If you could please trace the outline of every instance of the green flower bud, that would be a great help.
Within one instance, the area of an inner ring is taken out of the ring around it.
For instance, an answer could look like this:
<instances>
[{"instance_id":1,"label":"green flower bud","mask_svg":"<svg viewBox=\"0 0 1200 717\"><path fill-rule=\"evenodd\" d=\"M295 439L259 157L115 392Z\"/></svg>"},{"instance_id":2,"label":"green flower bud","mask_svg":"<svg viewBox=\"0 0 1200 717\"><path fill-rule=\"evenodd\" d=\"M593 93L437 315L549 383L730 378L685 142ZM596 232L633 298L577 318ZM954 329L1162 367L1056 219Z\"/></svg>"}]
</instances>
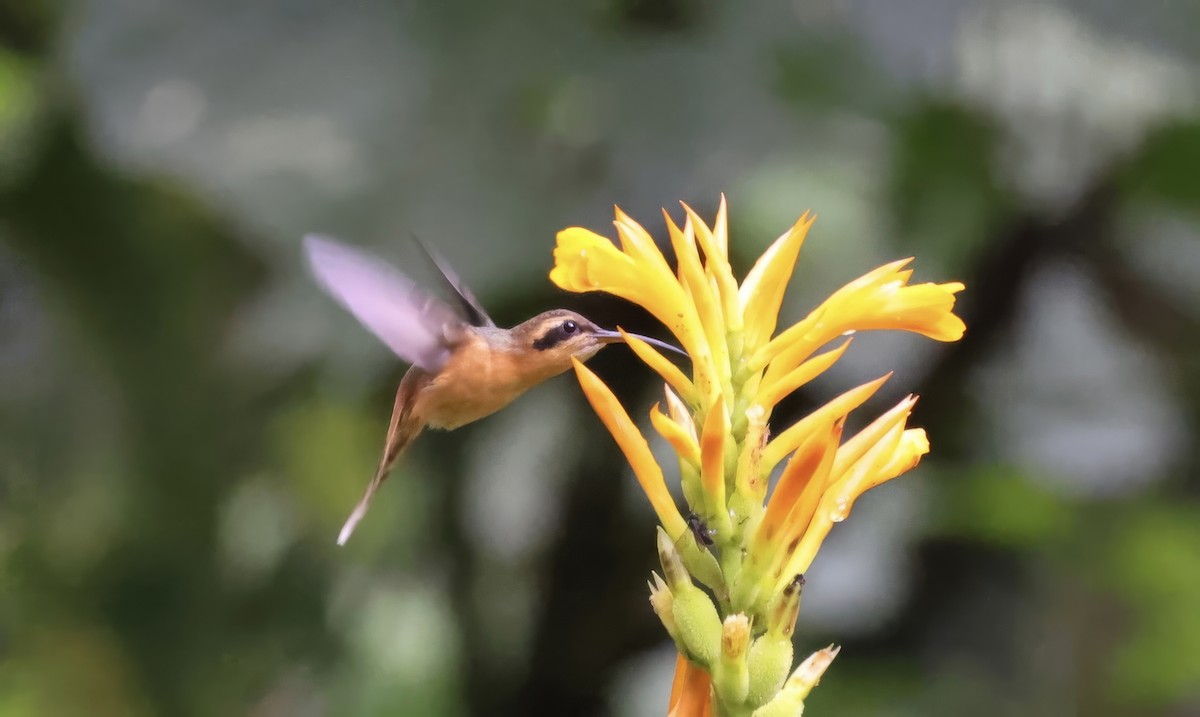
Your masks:
<instances>
[{"instance_id":1,"label":"green flower bud","mask_svg":"<svg viewBox=\"0 0 1200 717\"><path fill-rule=\"evenodd\" d=\"M673 596L672 612L678 635L678 641L683 645L685 654L702 666L711 670L718 656L722 630L722 624L716 608L709 596L693 583L672 540L660 527L658 531L658 549L666 581Z\"/></svg>"},{"instance_id":2,"label":"green flower bud","mask_svg":"<svg viewBox=\"0 0 1200 717\"><path fill-rule=\"evenodd\" d=\"M722 629L720 658L713 670L713 684L719 698L725 703L731 705L742 705L745 701L749 689L750 677L748 670L747 657L750 639L750 620L743 614L736 614L726 617Z\"/></svg>"},{"instance_id":3,"label":"green flower bud","mask_svg":"<svg viewBox=\"0 0 1200 717\"><path fill-rule=\"evenodd\" d=\"M754 640L749 650L748 665L750 680L746 704L757 707L765 703L776 695L784 683L791 668L794 655L791 639L767 633Z\"/></svg>"},{"instance_id":4,"label":"green flower bud","mask_svg":"<svg viewBox=\"0 0 1200 717\"><path fill-rule=\"evenodd\" d=\"M832 645L816 652L808 658L793 672L777 695L769 702L753 712L751 717L797 717L802 714L805 700L841 648Z\"/></svg>"}]
</instances>

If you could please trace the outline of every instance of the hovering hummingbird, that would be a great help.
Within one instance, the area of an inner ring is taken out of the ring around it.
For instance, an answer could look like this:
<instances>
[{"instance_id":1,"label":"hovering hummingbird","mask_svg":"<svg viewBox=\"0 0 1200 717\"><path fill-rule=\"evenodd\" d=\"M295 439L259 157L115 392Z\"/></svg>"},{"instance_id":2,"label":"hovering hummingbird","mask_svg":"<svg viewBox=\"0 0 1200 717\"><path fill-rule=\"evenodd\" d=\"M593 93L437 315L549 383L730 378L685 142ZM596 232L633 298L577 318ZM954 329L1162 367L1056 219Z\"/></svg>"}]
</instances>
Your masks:
<instances>
[{"instance_id":1,"label":"hovering hummingbird","mask_svg":"<svg viewBox=\"0 0 1200 717\"><path fill-rule=\"evenodd\" d=\"M607 344L623 341L620 332L603 329L576 312L560 309L547 311L509 329L498 328L477 299L449 267L418 241L457 299L462 314L421 289L400 272L377 257L321 236L308 234L303 243L313 272L321 287L411 367L399 383L381 460L374 476L337 537L339 546L347 541L366 512L373 497L404 449L427 427L452 430L504 408L526 390L571 368L571 358L586 361ZM657 347L686 355L678 348L650 337L630 334Z\"/></svg>"}]
</instances>

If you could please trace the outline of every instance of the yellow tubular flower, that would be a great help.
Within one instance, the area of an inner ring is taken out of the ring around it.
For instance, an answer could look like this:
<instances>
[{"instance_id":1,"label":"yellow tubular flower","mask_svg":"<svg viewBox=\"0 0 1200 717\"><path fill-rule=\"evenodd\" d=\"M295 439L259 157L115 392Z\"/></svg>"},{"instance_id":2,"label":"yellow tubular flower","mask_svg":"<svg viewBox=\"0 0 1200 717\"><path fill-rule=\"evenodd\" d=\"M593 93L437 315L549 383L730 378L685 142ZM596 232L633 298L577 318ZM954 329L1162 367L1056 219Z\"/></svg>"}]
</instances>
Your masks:
<instances>
[{"instance_id":1,"label":"yellow tubular flower","mask_svg":"<svg viewBox=\"0 0 1200 717\"><path fill-rule=\"evenodd\" d=\"M657 547L669 588L659 579L650 584L652 603L681 651L668 708L670 717L795 714L836 650L819 651L784 680L792 658L790 639L776 640L766 632L812 562L831 527L845 519L860 494L915 467L930 448L925 431L907 426L916 398L907 398L843 442L845 418L874 395L891 374L846 391L796 423L772 435L770 413L778 403L834 365L851 348L849 339L822 353L822 347L853 332L877 329L910 331L940 341L956 341L966 328L953 311L961 282L911 284L910 258L885 264L844 285L797 323L776 333L779 314L793 269L815 218L807 212L768 247L739 286L729 264L728 208L723 195L712 227L685 203L682 225L665 213L667 236L676 261L673 269L648 230L617 208L614 223L619 244L579 227L559 232L551 281L570 292L604 291L640 305L664 324L691 357L690 374L645 342L621 332L634 354L666 381L665 405L656 404L649 414L652 427L676 452L686 508L701 518L685 521L643 436L605 384L578 361L574 369L586 396L626 457L661 522ZM787 461L774 490L768 496L768 477ZM712 589L712 595L693 585L693 578Z\"/></svg>"}]
</instances>

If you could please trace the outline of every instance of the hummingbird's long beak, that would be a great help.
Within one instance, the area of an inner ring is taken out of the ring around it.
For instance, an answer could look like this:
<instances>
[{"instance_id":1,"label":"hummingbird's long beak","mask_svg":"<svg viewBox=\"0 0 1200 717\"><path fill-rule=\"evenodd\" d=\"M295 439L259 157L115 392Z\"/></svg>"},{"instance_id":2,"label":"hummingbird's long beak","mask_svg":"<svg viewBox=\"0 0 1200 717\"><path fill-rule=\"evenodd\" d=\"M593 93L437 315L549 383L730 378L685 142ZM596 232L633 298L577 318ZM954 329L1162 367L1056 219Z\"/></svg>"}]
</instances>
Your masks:
<instances>
[{"instance_id":1,"label":"hummingbird's long beak","mask_svg":"<svg viewBox=\"0 0 1200 717\"><path fill-rule=\"evenodd\" d=\"M646 336L630 332L626 332L627 335L635 337L649 344L658 348L668 350L684 356L689 356L685 351L671 344ZM596 329L594 335L606 344L623 342L624 340L622 336L619 332L602 329Z\"/></svg>"}]
</instances>

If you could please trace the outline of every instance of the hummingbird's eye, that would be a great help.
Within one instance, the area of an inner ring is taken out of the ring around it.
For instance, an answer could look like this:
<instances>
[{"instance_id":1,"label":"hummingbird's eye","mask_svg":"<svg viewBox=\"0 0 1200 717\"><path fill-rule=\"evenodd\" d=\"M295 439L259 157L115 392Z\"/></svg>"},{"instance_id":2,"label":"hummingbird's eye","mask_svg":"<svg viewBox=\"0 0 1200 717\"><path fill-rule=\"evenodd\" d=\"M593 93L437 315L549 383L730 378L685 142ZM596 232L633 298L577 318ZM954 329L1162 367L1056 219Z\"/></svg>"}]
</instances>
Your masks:
<instances>
[{"instance_id":1,"label":"hummingbird's eye","mask_svg":"<svg viewBox=\"0 0 1200 717\"><path fill-rule=\"evenodd\" d=\"M569 335L575 333L578 329L577 323L571 320L567 320L561 325L561 329L565 334Z\"/></svg>"}]
</instances>

